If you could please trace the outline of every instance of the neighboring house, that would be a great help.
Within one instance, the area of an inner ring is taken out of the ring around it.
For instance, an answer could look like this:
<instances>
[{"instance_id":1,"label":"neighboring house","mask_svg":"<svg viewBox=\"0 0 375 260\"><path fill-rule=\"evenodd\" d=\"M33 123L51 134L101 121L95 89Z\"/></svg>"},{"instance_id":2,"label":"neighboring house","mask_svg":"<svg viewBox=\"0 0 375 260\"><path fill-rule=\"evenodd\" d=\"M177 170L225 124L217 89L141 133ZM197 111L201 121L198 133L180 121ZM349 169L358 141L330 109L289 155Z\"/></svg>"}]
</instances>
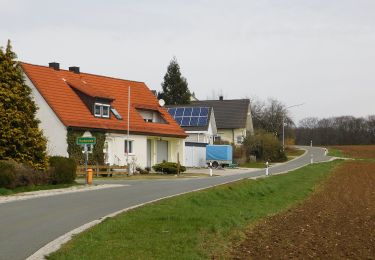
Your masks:
<instances>
[{"instance_id":1,"label":"neighboring house","mask_svg":"<svg viewBox=\"0 0 375 260\"><path fill-rule=\"evenodd\" d=\"M144 83L85 73L81 73L78 67L69 67L69 70L63 70L59 68L59 63L52 62L48 66L43 66L21 63L22 68L25 74L26 83L30 86L36 103L39 108L37 112L37 117L41 122L40 126L48 140L47 153L53 155L68 156L67 134L69 129L74 129L92 132L98 131L104 132L106 137L104 146L105 160L107 164L125 165L128 151L130 157L129 161L135 161L141 167L151 166L164 160L176 162L179 154L180 161L184 161L184 140L187 135L164 108L160 107L157 99ZM127 134L128 94L128 86L130 86L130 142L126 143Z\"/></svg>"},{"instance_id":2,"label":"neighboring house","mask_svg":"<svg viewBox=\"0 0 375 260\"><path fill-rule=\"evenodd\" d=\"M180 106L167 106L168 111L186 132L189 136L185 139L185 166L192 167L202 167L206 166L206 144L213 144L214 138L217 134L217 131L213 107L204 107L192 105L182 105Z\"/></svg>"},{"instance_id":3,"label":"neighboring house","mask_svg":"<svg viewBox=\"0 0 375 260\"><path fill-rule=\"evenodd\" d=\"M222 96L220 96L219 100L192 101L191 104L195 106L201 106L212 107L215 112L215 117L217 128L218 135L221 140L230 142L236 145L241 144L248 133L252 135L254 133L251 112L250 104L250 100L246 99L224 100Z\"/></svg>"}]
</instances>

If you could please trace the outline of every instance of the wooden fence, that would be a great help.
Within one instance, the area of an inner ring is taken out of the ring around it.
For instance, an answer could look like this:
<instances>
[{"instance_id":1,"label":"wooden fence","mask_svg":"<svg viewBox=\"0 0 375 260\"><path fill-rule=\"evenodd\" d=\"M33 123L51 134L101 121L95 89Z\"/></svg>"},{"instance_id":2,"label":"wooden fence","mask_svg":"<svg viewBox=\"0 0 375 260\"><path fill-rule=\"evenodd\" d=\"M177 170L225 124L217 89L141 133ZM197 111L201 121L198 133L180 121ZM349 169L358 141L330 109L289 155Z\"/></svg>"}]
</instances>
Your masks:
<instances>
[{"instance_id":1,"label":"wooden fence","mask_svg":"<svg viewBox=\"0 0 375 260\"><path fill-rule=\"evenodd\" d=\"M127 166L116 166L96 165L89 165L87 166L88 170L90 167L93 171L93 175L100 176L98 175L106 176L110 176L119 174L120 175L128 175ZM80 166L77 167L77 176L85 176L86 172L85 171L85 166L80 165Z\"/></svg>"}]
</instances>

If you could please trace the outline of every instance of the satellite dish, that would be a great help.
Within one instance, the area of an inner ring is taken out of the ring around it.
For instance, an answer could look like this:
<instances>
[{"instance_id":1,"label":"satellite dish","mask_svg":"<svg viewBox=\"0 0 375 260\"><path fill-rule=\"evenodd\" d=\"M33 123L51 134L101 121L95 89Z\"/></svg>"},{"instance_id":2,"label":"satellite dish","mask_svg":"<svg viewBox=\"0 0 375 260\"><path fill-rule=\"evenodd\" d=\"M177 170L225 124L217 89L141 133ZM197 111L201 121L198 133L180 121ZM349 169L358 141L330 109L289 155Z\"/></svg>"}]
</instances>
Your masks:
<instances>
[{"instance_id":1,"label":"satellite dish","mask_svg":"<svg viewBox=\"0 0 375 260\"><path fill-rule=\"evenodd\" d=\"M165 101L162 99L159 100L159 104L162 108L165 104Z\"/></svg>"}]
</instances>

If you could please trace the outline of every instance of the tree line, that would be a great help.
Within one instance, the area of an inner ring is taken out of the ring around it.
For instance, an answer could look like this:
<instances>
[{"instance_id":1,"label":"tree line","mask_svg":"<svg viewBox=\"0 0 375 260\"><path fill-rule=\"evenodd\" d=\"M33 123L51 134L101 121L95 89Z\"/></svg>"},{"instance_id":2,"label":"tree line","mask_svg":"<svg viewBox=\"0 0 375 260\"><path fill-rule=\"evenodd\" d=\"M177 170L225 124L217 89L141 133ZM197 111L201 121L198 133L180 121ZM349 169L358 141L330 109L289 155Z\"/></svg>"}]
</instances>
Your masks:
<instances>
[{"instance_id":1,"label":"tree line","mask_svg":"<svg viewBox=\"0 0 375 260\"><path fill-rule=\"evenodd\" d=\"M275 99L268 99L266 102L258 99L251 99L251 107L254 129L265 131L272 134L282 142L282 132L283 120L285 125L285 140L294 140L294 143L300 145L309 145L312 140L314 145L362 145L375 144L375 115L365 117L343 116L319 119L315 117L309 117L301 120L297 126L289 115L287 108L283 103Z\"/></svg>"},{"instance_id":2,"label":"tree line","mask_svg":"<svg viewBox=\"0 0 375 260\"><path fill-rule=\"evenodd\" d=\"M312 139L314 145L362 145L375 144L375 115L371 115L366 118L361 117L345 116L326 118L320 119L313 117L305 118L299 122L299 127L295 128L295 138L296 144L303 145L308 145Z\"/></svg>"}]
</instances>

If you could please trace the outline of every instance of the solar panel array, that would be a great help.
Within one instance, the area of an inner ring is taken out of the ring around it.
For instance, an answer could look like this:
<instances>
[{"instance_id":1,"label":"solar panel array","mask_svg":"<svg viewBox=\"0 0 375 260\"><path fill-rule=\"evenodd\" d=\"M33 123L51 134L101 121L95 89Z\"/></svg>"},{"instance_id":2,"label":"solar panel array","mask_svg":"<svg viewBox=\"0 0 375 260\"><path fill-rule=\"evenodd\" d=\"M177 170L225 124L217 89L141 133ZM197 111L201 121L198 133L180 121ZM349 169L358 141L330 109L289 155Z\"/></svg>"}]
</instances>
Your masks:
<instances>
[{"instance_id":1,"label":"solar panel array","mask_svg":"<svg viewBox=\"0 0 375 260\"><path fill-rule=\"evenodd\" d=\"M168 108L168 111L172 116L179 124L181 126L206 126L208 123L208 118L209 108L207 107L179 107L177 108Z\"/></svg>"}]
</instances>

